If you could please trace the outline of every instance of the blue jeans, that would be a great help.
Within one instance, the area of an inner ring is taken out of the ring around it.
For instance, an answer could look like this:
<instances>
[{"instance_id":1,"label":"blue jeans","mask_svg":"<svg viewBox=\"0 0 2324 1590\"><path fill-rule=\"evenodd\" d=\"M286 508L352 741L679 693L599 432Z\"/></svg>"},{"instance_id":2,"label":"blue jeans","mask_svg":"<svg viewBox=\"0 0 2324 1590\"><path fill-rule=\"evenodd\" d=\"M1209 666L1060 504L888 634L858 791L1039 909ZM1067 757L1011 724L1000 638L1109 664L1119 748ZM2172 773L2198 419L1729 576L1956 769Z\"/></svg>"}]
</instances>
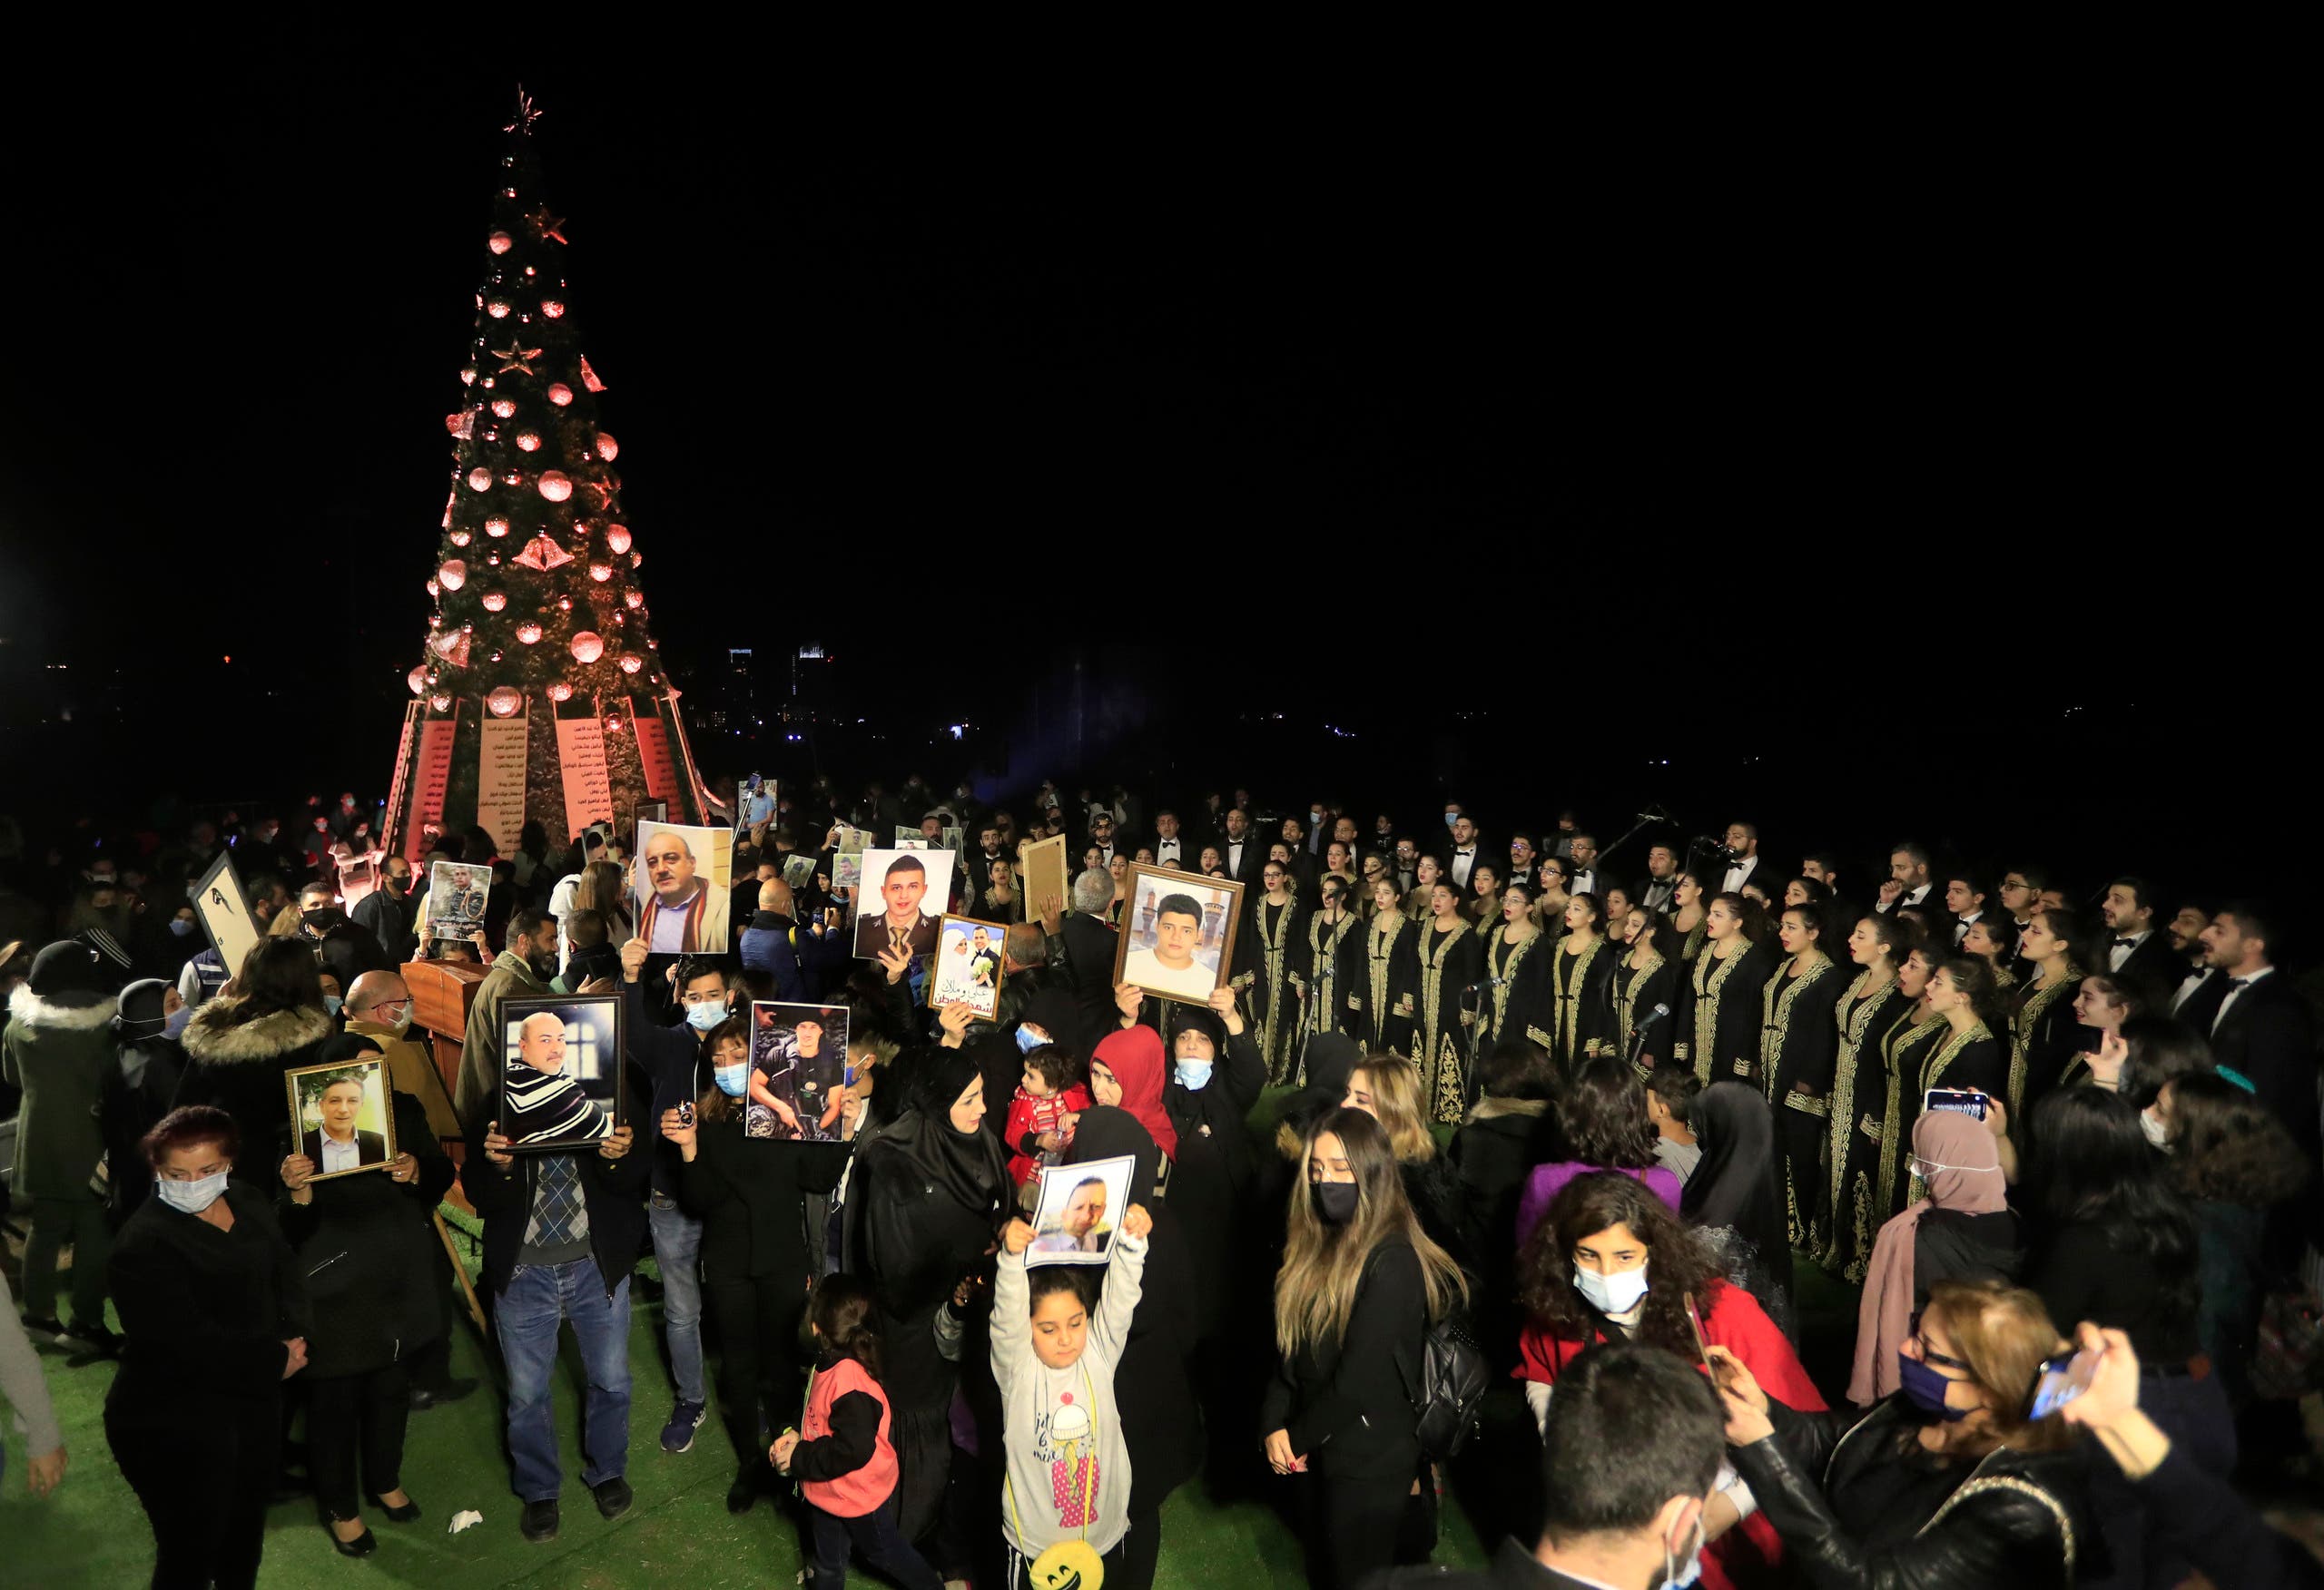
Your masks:
<instances>
[{"instance_id":1,"label":"blue jeans","mask_svg":"<svg viewBox=\"0 0 2324 1590\"><path fill-rule=\"evenodd\" d=\"M878 1509L859 1517L842 1518L808 1504L812 1546L811 1590L842 1590L852 1547L870 1566L906 1590L942 1590L943 1580L898 1532L896 1500L892 1493Z\"/></svg>"},{"instance_id":2,"label":"blue jeans","mask_svg":"<svg viewBox=\"0 0 2324 1590\"><path fill-rule=\"evenodd\" d=\"M515 1494L527 1503L558 1497L562 1477L551 1404L551 1379L557 1356L560 1322L571 1320L588 1382L584 1418L585 1485L592 1487L625 1473L630 1407L627 1275L607 1297L595 1258L586 1257L554 1266L517 1266L497 1303L496 1322L508 1381L507 1417Z\"/></svg>"},{"instance_id":3,"label":"blue jeans","mask_svg":"<svg viewBox=\"0 0 2324 1590\"><path fill-rule=\"evenodd\" d=\"M699 1251L703 1224L664 1194L654 1193L649 1202L649 1222L655 1261L662 1278L665 1333L679 1400L701 1405L706 1402L701 1328L703 1291Z\"/></svg>"}]
</instances>

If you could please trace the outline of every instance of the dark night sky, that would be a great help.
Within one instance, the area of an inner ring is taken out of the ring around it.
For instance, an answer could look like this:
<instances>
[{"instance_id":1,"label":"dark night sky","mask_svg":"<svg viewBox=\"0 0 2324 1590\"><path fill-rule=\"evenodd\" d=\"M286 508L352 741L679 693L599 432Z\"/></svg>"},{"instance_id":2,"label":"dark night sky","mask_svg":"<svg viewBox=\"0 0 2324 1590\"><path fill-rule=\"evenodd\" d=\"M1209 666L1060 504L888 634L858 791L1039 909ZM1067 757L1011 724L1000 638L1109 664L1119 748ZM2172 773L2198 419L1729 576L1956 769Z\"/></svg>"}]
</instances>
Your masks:
<instances>
[{"instance_id":1,"label":"dark night sky","mask_svg":"<svg viewBox=\"0 0 2324 1590\"><path fill-rule=\"evenodd\" d=\"M819 639L895 660L862 682L938 709L945 674L915 642L945 621L997 647L1038 616L1139 671L1195 645L1215 662L1177 692L1313 710L1432 741L1472 777L1547 727L1558 770L1636 761L1640 721L1723 766L1832 731L1877 758L1925 738L1964 795L2089 777L2168 735L2224 678L2237 712L2262 719L2295 667L2299 577L2267 584L2209 552L2225 532L2280 524L2268 459L2292 446L2290 416L2240 380L2240 360L2274 330L2276 221L2224 196L2194 151L2131 152L2071 179L1994 142L1769 121L1700 137L1640 104L1597 115L1547 86L1346 75L1334 91L1180 78L1082 89L966 74L950 88L801 64L726 84L603 51L575 61L305 57L121 93L116 121L74 136L34 97L13 107L48 128L16 202L15 259L57 273L47 290L17 294L0 474L0 656L20 720L49 660L118 667L186 713L251 728L319 782L382 779L418 643L494 155L518 75L547 112L537 135L554 206L570 219L572 295L606 398L665 653L680 674L737 644ZM233 737L203 733L182 767L189 791L231 790ZM1190 597L1191 633L1143 620L1132 598L1156 585ZM1446 691L1499 713L1488 735L1447 721ZM1761 771L1733 775L1769 802L1802 797Z\"/></svg>"}]
</instances>

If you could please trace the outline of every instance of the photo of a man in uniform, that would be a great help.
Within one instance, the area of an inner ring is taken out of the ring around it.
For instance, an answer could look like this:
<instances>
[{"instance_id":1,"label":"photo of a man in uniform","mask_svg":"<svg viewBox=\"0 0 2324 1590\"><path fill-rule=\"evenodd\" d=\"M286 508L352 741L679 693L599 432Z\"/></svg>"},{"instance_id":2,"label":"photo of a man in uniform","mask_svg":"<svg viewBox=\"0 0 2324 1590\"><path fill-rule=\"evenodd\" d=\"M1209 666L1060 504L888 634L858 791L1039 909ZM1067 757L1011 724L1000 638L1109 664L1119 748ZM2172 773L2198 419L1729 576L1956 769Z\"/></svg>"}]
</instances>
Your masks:
<instances>
[{"instance_id":1,"label":"photo of a man in uniform","mask_svg":"<svg viewBox=\"0 0 2324 1590\"><path fill-rule=\"evenodd\" d=\"M930 887L929 869L921 852L895 852L889 858L877 896L878 907L859 918L854 953L858 957L873 958L898 946L915 957L931 954L936 947L940 918L921 908ZM943 859L948 877L950 858Z\"/></svg>"}]
</instances>

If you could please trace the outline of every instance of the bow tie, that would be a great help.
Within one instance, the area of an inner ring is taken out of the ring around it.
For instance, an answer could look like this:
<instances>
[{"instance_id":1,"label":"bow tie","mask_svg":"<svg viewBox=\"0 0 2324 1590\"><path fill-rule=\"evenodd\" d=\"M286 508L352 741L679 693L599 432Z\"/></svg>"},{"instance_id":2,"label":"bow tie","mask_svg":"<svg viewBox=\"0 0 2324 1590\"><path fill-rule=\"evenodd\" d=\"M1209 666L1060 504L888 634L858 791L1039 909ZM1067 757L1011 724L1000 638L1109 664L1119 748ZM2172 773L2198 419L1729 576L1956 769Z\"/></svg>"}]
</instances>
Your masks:
<instances>
[{"instance_id":1,"label":"bow tie","mask_svg":"<svg viewBox=\"0 0 2324 1590\"><path fill-rule=\"evenodd\" d=\"M2230 979L2228 985L2229 995L2246 989L2254 979L2247 978Z\"/></svg>"},{"instance_id":2,"label":"bow tie","mask_svg":"<svg viewBox=\"0 0 2324 1590\"><path fill-rule=\"evenodd\" d=\"M2116 937L2112 941L2112 947L2134 947L2137 942L2136 937Z\"/></svg>"},{"instance_id":3,"label":"bow tie","mask_svg":"<svg viewBox=\"0 0 2324 1590\"><path fill-rule=\"evenodd\" d=\"M1455 855L1474 855L1474 846L1466 847L1456 847Z\"/></svg>"}]
</instances>

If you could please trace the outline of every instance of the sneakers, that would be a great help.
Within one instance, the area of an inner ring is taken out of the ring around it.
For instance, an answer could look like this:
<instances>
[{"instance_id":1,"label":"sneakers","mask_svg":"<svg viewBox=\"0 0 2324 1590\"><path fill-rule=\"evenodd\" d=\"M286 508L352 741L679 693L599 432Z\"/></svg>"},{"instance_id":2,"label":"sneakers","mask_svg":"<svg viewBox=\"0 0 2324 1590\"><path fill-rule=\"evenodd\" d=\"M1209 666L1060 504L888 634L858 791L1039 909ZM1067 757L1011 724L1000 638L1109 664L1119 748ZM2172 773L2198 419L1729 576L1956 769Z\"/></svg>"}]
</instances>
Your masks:
<instances>
[{"instance_id":1,"label":"sneakers","mask_svg":"<svg viewBox=\"0 0 2324 1590\"><path fill-rule=\"evenodd\" d=\"M558 1534L560 1520L559 1504L556 1497L525 1503L520 1528L522 1534L527 1540L537 1543L555 1539Z\"/></svg>"},{"instance_id":2,"label":"sneakers","mask_svg":"<svg viewBox=\"0 0 2324 1590\"><path fill-rule=\"evenodd\" d=\"M591 1487L600 1516L608 1520L615 1519L628 1510L634 1498L632 1489L624 1478L615 1476Z\"/></svg>"},{"instance_id":3,"label":"sneakers","mask_svg":"<svg viewBox=\"0 0 2324 1590\"><path fill-rule=\"evenodd\" d=\"M687 1452L694 1443L696 1431L706 1418L706 1404L680 1400L675 1407L670 1418L661 1431L661 1446L665 1452L675 1455Z\"/></svg>"}]
</instances>

